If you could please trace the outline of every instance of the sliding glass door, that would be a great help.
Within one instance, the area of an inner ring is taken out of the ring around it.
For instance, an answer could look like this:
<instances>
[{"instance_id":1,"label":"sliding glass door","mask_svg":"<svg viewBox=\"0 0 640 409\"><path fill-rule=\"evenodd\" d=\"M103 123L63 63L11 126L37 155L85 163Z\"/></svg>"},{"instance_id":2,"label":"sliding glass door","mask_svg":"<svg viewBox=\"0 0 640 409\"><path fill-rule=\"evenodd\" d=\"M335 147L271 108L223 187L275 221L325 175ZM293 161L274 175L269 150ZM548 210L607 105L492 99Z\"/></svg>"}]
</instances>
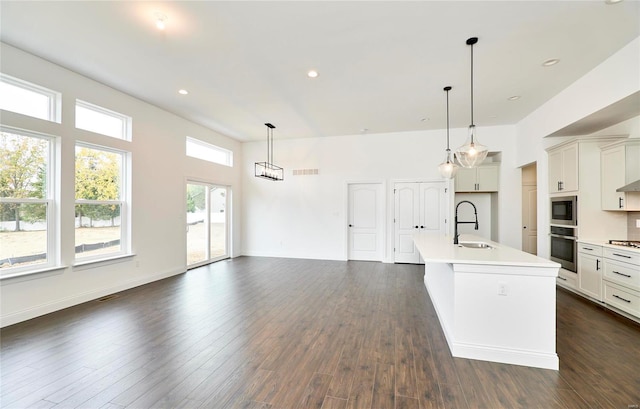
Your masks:
<instances>
[{"instance_id":1,"label":"sliding glass door","mask_svg":"<svg viewBox=\"0 0 640 409\"><path fill-rule=\"evenodd\" d=\"M187 212L186 216L187 240L187 267L191 268L229 257L228 251L229 231L228 225L229 187L219 186L198 182L188 181L186 189L186 206Z\"/></svg>"}]
</instances>

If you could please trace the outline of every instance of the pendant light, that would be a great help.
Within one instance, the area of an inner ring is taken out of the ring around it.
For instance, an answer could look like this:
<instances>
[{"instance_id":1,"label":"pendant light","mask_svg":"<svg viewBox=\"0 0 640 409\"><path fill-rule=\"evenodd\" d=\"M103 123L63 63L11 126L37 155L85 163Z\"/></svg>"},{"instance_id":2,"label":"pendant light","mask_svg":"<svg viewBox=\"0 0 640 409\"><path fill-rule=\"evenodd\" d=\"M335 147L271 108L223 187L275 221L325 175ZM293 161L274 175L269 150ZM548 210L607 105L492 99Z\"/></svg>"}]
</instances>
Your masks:
<instances>
[{"instance_id":1,"label":"pendant light","mask_svg":"<svg viewBox=\"0 0 640 409\"><path fill-rule=\"evenodd\" d=\"M467 39L466 44L471 46L471 124L469 127L467 142L456 150L456 157L461 166L468 168L476 167L482 163L488 154L488 148L485 146L479 143L475 134L476 128L474 123L473 110L473 45L477 43L478 39L477 36Z\"/></svg>"},{"instance_id":2,"label":"pendant light","mask_svg":"<svg viewBox=\"0 0 640 409\"><path fill-rule=\"evenodd\" d=\"M255 177L263 178L274 181L282 181L284 178L284 169L273 164L273 130L276 127L270 123L265 123L267 130L267 160L264 162L255 162Z\"/></svg>"},{"instance_id":3,"label":"pendant light","mask_svg":"<svg viewBox=\"0 0 640 409\"><path fill-rule=\"evenodd\" d=\"M447 141L446 156L445 161L441 163L438 167L439 172L443 178L450 179L454 177L457 172L458 167L452 157L451 150L449 146L449 91L453 88L450 86L443 88L446 93L446 117L447 131L446 129Z\"/></svg>"}]
</instances>

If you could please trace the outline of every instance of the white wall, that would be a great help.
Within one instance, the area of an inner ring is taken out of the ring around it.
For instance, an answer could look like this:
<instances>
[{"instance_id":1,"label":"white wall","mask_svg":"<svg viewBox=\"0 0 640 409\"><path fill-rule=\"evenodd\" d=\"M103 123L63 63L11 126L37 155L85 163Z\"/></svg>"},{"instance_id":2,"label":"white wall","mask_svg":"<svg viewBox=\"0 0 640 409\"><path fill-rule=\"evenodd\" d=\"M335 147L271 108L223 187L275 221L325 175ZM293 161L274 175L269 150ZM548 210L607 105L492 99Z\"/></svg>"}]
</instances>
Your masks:
<instances>
[{"instance_id":1,"label":"white wall","mask_svg":"<svg viewBox=\"0 0 640 409\"><path fill-rule=\"evenodd\" d=\"M522 166L537 161L538 201L538 254L543 257L549 257L549 245L548 241L549 225L548 166L546 148L559 143L568 138L544 138L550 134L640 91L640 37L638 37L584 76L540 107L517 124L517 166ZM513 210L521 213L521 197ZM620 127L612 127L609 132L620 133ZM607 133L599 132L596 135L604 135Z\"/></svg>"},{"instance_id":2,"label":"white wall","mask_svg":"<svg viewBox=\"0 0 640 409\"><path fill-rule=\"evenodd\" d=\"M241 189L242 147L240 143L68 70L4 44L0 44L2 57L0 72L61 92L63 100L62 125L2 111L2 124L32 130L60 137L61 161L61 224L60 241L63 269L56 272L2 280L0 290L1 322L3 326L185 271L186 267L185 228L185 179L190 177L232 187L234 204L232 210L233 242L234 256L240 253ZM96 264L79 268L72 267L74 256L74 146L76 141L114 146L132 152L132 247L135 257L120 262ZM74 128L74 106L76 97L133 117L133 137L131 142L121 141ZM185 157L185 138L187 134L233 151L236 165L233 169Z\"/></svg>"},{"instance_id":3,"label":"white wall","mask_svg":"<svg viewBox=\"0 0 640 409\"><path fill-rule=\"evenodd\" d=\"M279 139L275 134L274 149L274 163L285 168L285 182L275 182L254 178L253 162L265 160L266 150L264 142L244 143L243 214L243 254L253 255L327 259L346 259L346 211L347 205L346 182L375 181L387 181L387 228L386 261L393 261L393 186L396 181L426 181L441 180L436 166L444 159L445 141L444 131L435 131L403 132L383 134L370 134L300 139ZM515 126L483 127L479 124L478 138L493 151L502 151L500 198L500 241L508 245L519 245L519 220L508 210L513 199L520 195L519 172L515 167ZM451 133L452 147L456 147L464 142L467 129L453 129ZM311 176L292 176L292 169L319 168L319 174Z\"/></svg>"}]
</instances>

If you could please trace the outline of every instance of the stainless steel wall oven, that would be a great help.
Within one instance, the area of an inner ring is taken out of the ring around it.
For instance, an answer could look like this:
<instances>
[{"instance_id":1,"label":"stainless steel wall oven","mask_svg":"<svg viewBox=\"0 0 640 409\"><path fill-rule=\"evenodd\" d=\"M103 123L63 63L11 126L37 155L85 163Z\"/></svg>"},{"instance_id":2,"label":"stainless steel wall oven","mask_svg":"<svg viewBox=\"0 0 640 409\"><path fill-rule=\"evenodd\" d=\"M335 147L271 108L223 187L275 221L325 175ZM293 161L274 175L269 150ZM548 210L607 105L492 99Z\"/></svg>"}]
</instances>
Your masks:
<instances>
[{"instance_id":1,"label":"stainless steel wall oven","mask_svg":"<svg viewBox=\"0 0 640 409\"><path fill-rule=\"evenodd\" d=\"M561 264L562 268L576 273L577 261L576 227L567 227L551 226L550 241L550 259Z\"/></svg>"}]
</instances>

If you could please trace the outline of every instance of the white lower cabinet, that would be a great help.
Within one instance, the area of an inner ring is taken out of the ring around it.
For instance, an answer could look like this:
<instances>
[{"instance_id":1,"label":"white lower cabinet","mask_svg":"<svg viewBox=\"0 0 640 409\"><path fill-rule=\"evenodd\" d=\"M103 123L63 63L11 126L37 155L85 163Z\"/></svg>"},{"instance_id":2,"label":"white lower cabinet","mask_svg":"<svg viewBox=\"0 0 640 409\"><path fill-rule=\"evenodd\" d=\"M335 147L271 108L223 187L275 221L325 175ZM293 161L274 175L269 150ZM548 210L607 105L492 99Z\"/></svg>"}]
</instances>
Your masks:
<instances>
[{"instance_id":1,"label":"white lower cabinet","mask_svg":"<svg viewBox=\"0 0 640 409\"><path fill-rule=\"evenodd\" d=\"M640 317L640 291L634 291L628 288L609 282L605 282L605 302L619 309L637 317Z\"/></svg>"},{"instance_id":2,"label":"white lower cabinet","mask_svg":"<svg viewBox=\"0 0 640 409\"><path fill-rule=\"evenodd\" d=\"M558 276L556 280L557 284L572 290L577 290L578 284L577 273L560 268L559 271Z\"/></svg>"},{"instance_id":3,"label":"white lower cabinet","mask_svg":"<svg viewBox=\"0 0 640 409\"><path fill-rule=\"evenodd\" d=\"M580 243L578 249L578 290L583 293L599 301L603 301L602 290L603 268L602 251L602 247Z\"/></svg>"},{"instance_id":4,"label":"white lower cabinet","mask_svg":"<svg viewBox=\"0 0 640 409\"><path fill-rule=\"evenodd\" d=\"M622 249L618 247L609 245L599 245L586 242L578 242L578 258L577 291L606 304L611 309L640 318L640 252ZM558 281L561 285L571 288L567 283Z\"/></svg>"}]
</instances>

